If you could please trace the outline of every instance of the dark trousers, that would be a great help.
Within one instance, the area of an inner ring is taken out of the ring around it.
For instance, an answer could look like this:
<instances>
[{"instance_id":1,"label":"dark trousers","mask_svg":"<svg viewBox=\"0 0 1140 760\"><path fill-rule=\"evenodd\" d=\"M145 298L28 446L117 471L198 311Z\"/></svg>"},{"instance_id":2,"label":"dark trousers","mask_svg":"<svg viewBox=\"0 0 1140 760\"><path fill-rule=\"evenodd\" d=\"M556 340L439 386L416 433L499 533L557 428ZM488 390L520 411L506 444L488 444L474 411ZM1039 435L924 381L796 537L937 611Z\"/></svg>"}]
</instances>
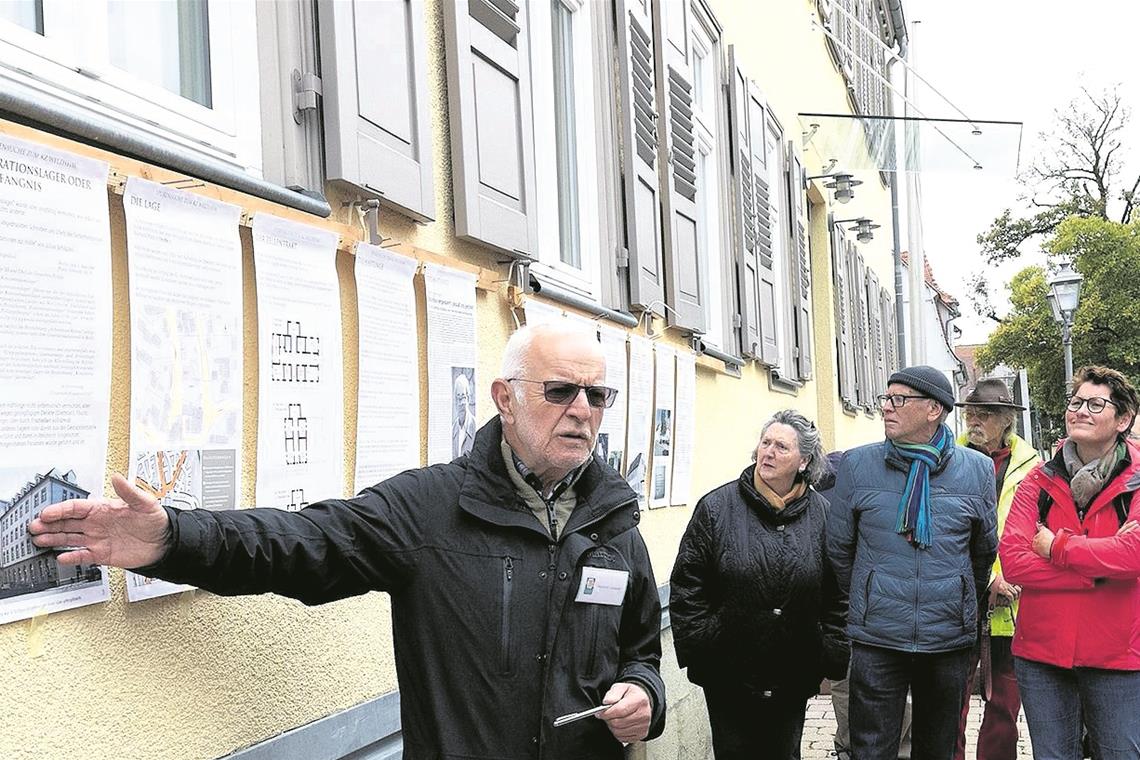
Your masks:
<instances>
[{"instance_id":1,"label":"dark trousers","mask_svg":"<svg viewBox=\"0 0 1140 760\"><path fill-rule=\"evenodd\" d=\"M968 648L941 653L911 653L869 646L853 642L850 679L850 723L852 760L893 760L897 759L902 718L908 687L912 696L912 760L951 760L954 752L958 722L972 649Z\"/></svg>"},{"instance_id":2,"label":"dark trousers","mask_svg":"<svg viewBox=\"0 0 1140 760\"><path fill-rule=\"evenodd\" d=\"M983 718L977 742L977 760L1016 760L1018 736L1017 720L1021 704L1011 650L1012 637L990 636L992 696L985 704ZM975 651L968 669L968 676L959 725L955 760L965 760L965 729L970 706L970 698L980 651Z\"/></svg>"},{"instance_id":3,"label":"dark trousers","mask_svg":"<svg viewBox=\"0 0 1140 760\"><path fill-rule=\"evenodd\" d=\"M806 697L764 697L743 689L705 686L704 691L708 710L715 760L799 760L807 701Z\"/></svg>"}]
</instances>

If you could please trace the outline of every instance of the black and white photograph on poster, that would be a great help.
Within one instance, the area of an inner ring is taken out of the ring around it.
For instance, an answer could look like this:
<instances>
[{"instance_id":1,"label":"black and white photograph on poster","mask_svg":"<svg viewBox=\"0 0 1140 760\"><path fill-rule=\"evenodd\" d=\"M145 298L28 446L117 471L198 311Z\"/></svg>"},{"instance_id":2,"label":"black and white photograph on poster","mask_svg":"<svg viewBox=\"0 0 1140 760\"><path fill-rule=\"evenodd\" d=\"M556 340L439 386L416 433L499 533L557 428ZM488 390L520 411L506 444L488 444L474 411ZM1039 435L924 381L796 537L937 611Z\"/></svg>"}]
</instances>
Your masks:
<instances>
[{"instance_id":1,"label":"black and white photograph on poster","mask_svg":"<svg viewBox=\"0 0 1140 760\"><path fill-rule=\"evenodd\" d=\"M475 417L475 372L473 367L452 366L451 373L453 400L452 419L452 457L457 458L471 452L477 428Z\"/></svg>"},{"instance_id":2,"label":"black and white photograph on poster","mask_svg":"<svg viewBox=\"0 0 1140 760\"><path fill-rule=\"evenodd\" d=\"M672 445L672 410L658 408L655 413L654 440L654 457L670 456Z\"/></svg>"},{"instance_id":3,"label":"black and white photograph on poster","mask_svg":"<svg viewBox=\"0 0 1140 760\"><path fill-rule=\"evenodd\" d=\"M88 483L64 462L56 467L38 471L30 468L0 467L0 600L0 622L25 618L56 604L63 597L72 597L77 601L85 595L98 594L105 585L103 567L94 564L62 565L57 561L58 551L34 546L27 530L28 524L50 505L72 499L86 498L91 495L101 496L101 482L98 488Z\"/></svg>"},{"instance_id":4,"label":"black and white photograph on poster","mask_svg":"<svg viewBox=\"0 0 1140 760\"><path fill-rule=\"evenodd\" d=\"M609 434L604 432L599 432L597 435L594 452L597 456L608 463L609 449Z\"/></svg>"}]
</instances>

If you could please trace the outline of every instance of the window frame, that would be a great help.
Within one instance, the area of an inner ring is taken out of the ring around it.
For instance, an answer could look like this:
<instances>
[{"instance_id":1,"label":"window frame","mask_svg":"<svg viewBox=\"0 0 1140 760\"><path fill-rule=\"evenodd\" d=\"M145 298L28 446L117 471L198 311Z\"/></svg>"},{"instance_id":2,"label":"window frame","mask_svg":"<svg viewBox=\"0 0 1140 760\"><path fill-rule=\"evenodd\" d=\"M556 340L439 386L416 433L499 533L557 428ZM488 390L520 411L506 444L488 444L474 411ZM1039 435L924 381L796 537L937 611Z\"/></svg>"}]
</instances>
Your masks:
<instances>
[{"instance_id":1,"label":"window frame","mask_svg":"<svg viewBox=\"0 0 1140 760\"><path fill-rule=\"evenodd\" d=\"M126 123L187 150L218 159L259 176L261 171L261 147L257 45L249 43L256 38L255 4L208 0L211 109L111 65L109 47L124 41L109 41L107 0L44 0L44 35L14 23L0 19L0 81L11 80L39 90L46 100L79 108Z\"/></svg>"}]
</instances>

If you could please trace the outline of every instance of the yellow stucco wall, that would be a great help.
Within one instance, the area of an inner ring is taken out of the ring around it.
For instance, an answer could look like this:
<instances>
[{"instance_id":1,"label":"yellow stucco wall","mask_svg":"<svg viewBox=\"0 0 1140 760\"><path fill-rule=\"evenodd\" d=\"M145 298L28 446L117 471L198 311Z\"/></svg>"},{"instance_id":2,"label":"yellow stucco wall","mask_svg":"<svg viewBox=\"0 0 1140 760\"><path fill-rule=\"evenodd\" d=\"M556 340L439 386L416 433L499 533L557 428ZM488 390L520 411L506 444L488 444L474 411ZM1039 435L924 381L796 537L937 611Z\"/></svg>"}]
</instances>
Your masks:
<instances>
[{"instance_id":1,"label":"yellow stucco wall","mask_svg":"<svg viewBox=\"0 0 1140 760\"><path fill-rule=\"evenodd\" d=\"M112 599L107 603L0 627L0 716L0 758L200 758L218 756L395 689L387 595L375 594L314 609L276 597L222 599L199 591L136 604L126 603L122 573L111 573ZM767 374L753 365L731 378L716 361L700 359L697 372L698 413L691 499L732 478L746 465L764 419L777 409L793 407L818 420L828 446L849 447L881 436L879 420L837 411L826 215L821 212L812 224L816 358L815 379L793 394L770 390ZM808 18L815 5L807 0L717 0L711 5L751 76L759 82L789 137L797 137L800 104L840 112L849 110L843 85ZM427 0L427 27L437 221L420 226L388 210L380 213L381 234L459 265L504 273L495 256L454 238L441 0ZM207 186L194 191L338 231L345 245L337 257L345 337L345 488L349 490L355 459L357 344L351 246L361 231L335 194L330 198L334 218L324 221L228 190ZM127 464L130 372L126 264L121 196L110 192L113 255L114 325L109 471L123 471ZM489 382L497 373L502 346L512 326L503 283L478 291L477 417L490 418ZM245 323L244 503L252 503L256 468L257 382L256 308L250 236L243 228ZM667 581L678 542L692 510L676 507L651 510L641 522L659 584ZM0 123L0 132L106 159L121 173L170 180L178 175L16 125ZM867 182L847 211L889 220L889 199L879 182ZM883 282L890 282L889 235L881 235L863 251ZM685 343L672 332L661 340L679 347ZM422 288L419 284L421 341L424 326Z\"/></svg>"}]
</instances>

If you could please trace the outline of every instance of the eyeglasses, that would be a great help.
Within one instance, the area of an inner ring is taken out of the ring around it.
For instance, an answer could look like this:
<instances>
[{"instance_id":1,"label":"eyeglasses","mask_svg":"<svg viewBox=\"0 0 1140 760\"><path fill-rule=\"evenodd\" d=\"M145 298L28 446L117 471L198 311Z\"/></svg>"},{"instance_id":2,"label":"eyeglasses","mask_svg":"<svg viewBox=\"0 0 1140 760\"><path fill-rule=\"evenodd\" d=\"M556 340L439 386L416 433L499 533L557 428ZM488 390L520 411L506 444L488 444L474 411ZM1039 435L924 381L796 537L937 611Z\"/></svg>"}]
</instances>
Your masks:
<instances>
[{"instance_id":1,"label":"eyeglasses","mask_svg":"<svg viewBox=\"0 0 1140 760\"><path fill-rule=\"evenodd\" d=\"M592 408L611 408L618 392L617 389L598 385L581 385L565 381L550 380L544 381L538 381L521 378L507 378L508 382L524 382L543 385L543 396L546 401L558 405L569 405L576 399L580 391L585 391L587 402Z\"/></svg>"},{"instance_id":2,"label":"eyeglasses","mask_svg":"<svg viewBox=\"0 0 1140 760\"><path fill-rule=\"evenodd\" d=\"M880 408L889 402L893 408L899 408L904 407L908 399L930 399L930 397L923 395L901 394L891 394L887 395L880 395L875 398Z\"/></svg>"},{"instance_id":3,"label":"eyeglasses","mask_svg":"<svg viewBox=\"0 0 1140 760\"><path fill-rule=\"evenodd\" d=\"M985 410L970 406L968 406L963 413L963 417L968 419L971 418L977 419L978 421L985 422L997 414L997 412Z\"/></svg>"},{"instance_id":4,"label":"eyeglasses","mask_svg":"<svg viewBox=\"0 0 1140 760\"><path fill-rule=\"evenodd\" d=\"M1083 398L1078 396L1072 396L1067 405L1067 409L1072 412L1078 412L1086 404L1089 414L1097 414L1103 411L1107 404L1111 404L1115 407L1119 408L1117 404L1111 400L1100 397Z\"/></svg>"}]
</instances>

